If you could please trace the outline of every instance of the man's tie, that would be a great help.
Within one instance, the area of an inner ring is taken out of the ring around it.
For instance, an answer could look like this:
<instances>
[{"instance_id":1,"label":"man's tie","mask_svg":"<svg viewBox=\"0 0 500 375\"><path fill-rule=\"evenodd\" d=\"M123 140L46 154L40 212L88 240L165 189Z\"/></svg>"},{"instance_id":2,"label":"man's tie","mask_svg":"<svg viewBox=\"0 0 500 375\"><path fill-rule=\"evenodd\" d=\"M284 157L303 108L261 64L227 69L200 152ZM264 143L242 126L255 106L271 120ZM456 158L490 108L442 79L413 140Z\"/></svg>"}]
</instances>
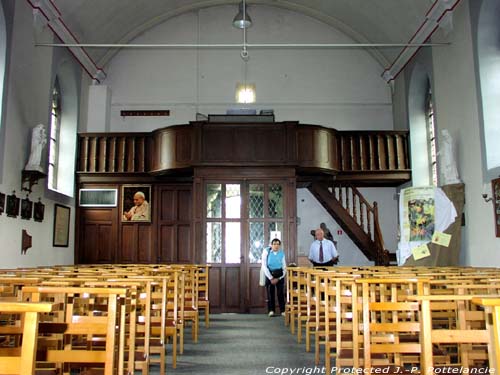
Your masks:
<instances>
[{"instance_id":1,"label":"man's tie","mask_svg":"<svg viewBox=\"0 0 500 375\"><path fill-rule=\"evenodd\" d=\"M323 250L322 241L320 241L319 254L319 262L322 263L323 263L324 259Z\"/></svg>"}]
</instances>

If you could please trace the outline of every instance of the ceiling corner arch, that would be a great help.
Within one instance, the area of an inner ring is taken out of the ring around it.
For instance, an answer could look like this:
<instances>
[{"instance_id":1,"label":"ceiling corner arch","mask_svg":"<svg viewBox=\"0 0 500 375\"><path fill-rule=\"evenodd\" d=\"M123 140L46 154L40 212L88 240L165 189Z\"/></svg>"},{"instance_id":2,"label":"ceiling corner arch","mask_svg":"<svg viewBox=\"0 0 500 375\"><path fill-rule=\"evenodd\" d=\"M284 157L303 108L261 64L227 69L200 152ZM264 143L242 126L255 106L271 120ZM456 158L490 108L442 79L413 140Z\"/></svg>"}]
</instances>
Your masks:
<instances>
[{"instance_id":1,"label":"ceiling corner arch","mask_svg":"<svg viewBox=\"0 0 500 375\"><path fill-rule=\"evenodd\" d=\"M314 18L340 31L358 43L368 43L373 42L365 36L337 18L310 7L283 0L249 0L248 5L265 5L288 10ZM126 33L120 40L116 41L117 44L127 44L146 31L170 19L189 12L195 12L201 9L206 8L227 5L237 5L239 0L207 0L192 4L181 6L163 13L150 19ZM389 63L388 59L377 49L373 48L366 50L380 65L384 69ZM97 64L102 67L106 66L121 49L110 49L98 60Z\"/></svg>"}]
</instances>

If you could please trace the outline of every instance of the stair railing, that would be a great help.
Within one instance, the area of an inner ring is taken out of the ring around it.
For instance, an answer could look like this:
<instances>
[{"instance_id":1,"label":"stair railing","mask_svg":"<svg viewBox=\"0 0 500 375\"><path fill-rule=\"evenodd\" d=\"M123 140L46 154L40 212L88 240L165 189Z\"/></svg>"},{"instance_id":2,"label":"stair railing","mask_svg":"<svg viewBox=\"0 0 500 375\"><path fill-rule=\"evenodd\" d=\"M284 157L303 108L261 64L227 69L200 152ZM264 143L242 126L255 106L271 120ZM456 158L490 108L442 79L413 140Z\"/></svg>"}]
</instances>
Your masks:
<instances>
[{"instance_id":1,"label":"stair railing","mask_svg":"<svg viewBox=\"0 0 500 375\"><path fill-rule=\"evenodd\" d=\"M377 201L372 205L367 201L357 188L349 184L336 184L331 188L331 192L344 208L351 216L362 230L366 233L373 242L375 247L376 253L375 261L377 265L389 265L389 259L388 252L385 248L383 237L380 226Z\"/></svg>"}]
</instances>

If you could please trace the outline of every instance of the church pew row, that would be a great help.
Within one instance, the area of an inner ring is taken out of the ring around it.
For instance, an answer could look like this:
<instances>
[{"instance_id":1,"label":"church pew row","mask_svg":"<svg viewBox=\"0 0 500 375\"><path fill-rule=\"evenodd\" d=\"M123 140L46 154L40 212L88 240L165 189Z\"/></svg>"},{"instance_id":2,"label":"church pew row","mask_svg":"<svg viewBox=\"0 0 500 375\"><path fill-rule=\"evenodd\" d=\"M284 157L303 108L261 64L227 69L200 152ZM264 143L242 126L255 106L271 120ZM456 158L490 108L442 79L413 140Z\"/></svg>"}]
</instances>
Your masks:
<instances>
[{"instance_id":1,"label":"church pew row","mask_svg":"<svg viewBox=\"0 0 500 375\"><path fill-rule=\"evenodd\" d=\"M336 368L365 366L365 355L364 346L369 341L363 336L372 332L368 328L373 327L376 332L377 326L365 326L363 311L368 305L363 294L362 285L369 279L373 279L375 284L379 285L375 290L381 289L382 279L393 278L402 285L412 279L426 280L425 287L419 291L417 287L407 288L399 304L409 303L408 299L420 295L442 296L452 300L455 296L469 296L461 314L469 318L465 321L468 329L475 330L470 335L481 335L484 339L484 326L491 332L493 328L486 325L487 319L484 313L471 305L471 296L499 296L500 292L499 269L493 268L453 267L432 268L406 267L338 267L318 269L299 267L292 267L287 270L287 306L285 323L300 343L301 331L305 329L306 341L306 351L310 350L310 335L315 337L315 363L320 364L320 357L323 347L325 367L329 368L333 358ZM496 363L496 357L489 356L485 344L460 342L433 344L432 358L440 364L456 365L463 362L465 367L486 366L490 363ZM380 363L377 357L384 356L386 365L399 366L393 358L404 358L412 360L402 365L407 367L413 364L419 369L424 358L420 354L425 341L420 337L422 308L428 308L423 301L415 300L411 306L418 304L418 310L398 313L400 317L413 315L416 320L412 327L415 331L412 336L419 339L412 345L408 342L400 346L407 349L412 348L416 353L408 353L404 356L395 354L391 356L388 352L374 353L381 350L379 346L367 346L376 363ZM457 316L458 307L452 307L452 303L448 303L448 309L438 310L435 306L445 307L445 305L432 300L430 314L433 327L449 328L461 321ZM385 313L372 311L368 316L381 316ZM498 340L494 341L489 338L489 345L498 344ZM407 331L404 339L408 340L412 335ZM432 335L424 334L423 338L428 339ZM389 301L387 296L381 302L385 303ZM399 337L393 331L392 338ZM466 297L456 297L455 301L462 299ZM460 333L451 333L458 338ZM475 350L466 350L469 346ZM426 341L427 349L430 342Z\"/></svg>"},{"instance_id":2,"label":"church pew row","mask_svg":"<svg viewBox=\"0 0 500 375\"><path fill-rule=\"evenodd\" d=\"M171 341L172 365L175 369L178 354L182 354L184 347L184 326L190 323L193 342L198 342L199 306L205 311L205 326L209 325L208 273L209 265L127 265L63 266L8 270L0 271L0 301L21 301L30 298L30 288L74 288L83 287L87 289L102 288L112 289L118 286L126 286L126 294L118 298L121 304L120 318L125 320L125 324L116 324L123 328L115 342L117 358L109 368L110 358L106 359L102 367L107 374L111 367L114 373L134 373L135 369L147 374L151 363L159 365L161 374L165 374L166 354L167 344ZM71 359L54 353L54 347L65 338L54 339L53 334L51 339L43 338L43 342L52 346L40 347L39 353L51 351L50 358ZM53 373L64 373L70 364L39 363L45 373ZM103 349L102 343L108 341L96 336L92 341L96 350ZM95 364L102 359L102 353L91 353ZM62 310L66 309L66 303L55 304ZM55 312L50 317L59 316L67 314ZM72 337L71 332L67 334Z\"/></svg>"}]
</instances>

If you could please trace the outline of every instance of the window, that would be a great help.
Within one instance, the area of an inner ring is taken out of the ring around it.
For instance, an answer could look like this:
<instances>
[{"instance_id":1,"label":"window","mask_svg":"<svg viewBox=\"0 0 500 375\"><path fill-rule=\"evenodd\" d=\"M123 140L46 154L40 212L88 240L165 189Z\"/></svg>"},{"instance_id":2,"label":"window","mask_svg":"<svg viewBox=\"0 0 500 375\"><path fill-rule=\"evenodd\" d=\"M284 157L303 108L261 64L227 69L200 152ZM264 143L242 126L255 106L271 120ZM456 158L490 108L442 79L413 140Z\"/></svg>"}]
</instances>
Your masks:
<instances>
[{"instance_id":1,"label":"window","mask_svg":"<svg viewBox=\"0 0 500 375\"><path fill-rule=\"evenodd\" d=\"M3 9L3 8L0 4L0 127L1 125L2 114L3 106L3 98L4 88L5 72L7 53L7 31L5 19Z\"/></svg>"},{"instance_id":2,"label":"window","mask_svg":"<svg viewBox=\"0 0 500 375\"><path fill-rule=\"evenodd\" d=\"M432 185L436 186L438 185L437 162L436 138L435 129L435 116L433 103L432 99L432 91L430 87L429 87L427 95L426 106L427 131L428 147L428 157L430 170L430 174Z\"/></svg>"},{"instance_id":3,"label":"window","mask_svg":"<svg viewBox=\"0 0 500 375\"><path fill-rule=\"evenodd\" d=\"M500 24L498 21L500 16L500 2L497 0L484 0L481 5L479 16L477 23L478 27L477 36L477 49L482 107L482 124L483 138L482 143L483 153L484 169L486 180L490 180L496 177L500 174L500 147L498 147L498 140L500 137L500 107L498 104L500 101L500 57L499 46Z\"/></svg>"},{"instance_id":4,"label":"window","mask_svg":"<svg viewBox=\"0 0 500 375\"><path fill-rule=\"evenodd\" d=\"M60 139L61 117L61 99L59 82L57 77L52 91L51 110L51 116L49 150L48 184L49 189L53 190L57 190L58 186L58 174Z\"/></svg>"}]
</instances>

